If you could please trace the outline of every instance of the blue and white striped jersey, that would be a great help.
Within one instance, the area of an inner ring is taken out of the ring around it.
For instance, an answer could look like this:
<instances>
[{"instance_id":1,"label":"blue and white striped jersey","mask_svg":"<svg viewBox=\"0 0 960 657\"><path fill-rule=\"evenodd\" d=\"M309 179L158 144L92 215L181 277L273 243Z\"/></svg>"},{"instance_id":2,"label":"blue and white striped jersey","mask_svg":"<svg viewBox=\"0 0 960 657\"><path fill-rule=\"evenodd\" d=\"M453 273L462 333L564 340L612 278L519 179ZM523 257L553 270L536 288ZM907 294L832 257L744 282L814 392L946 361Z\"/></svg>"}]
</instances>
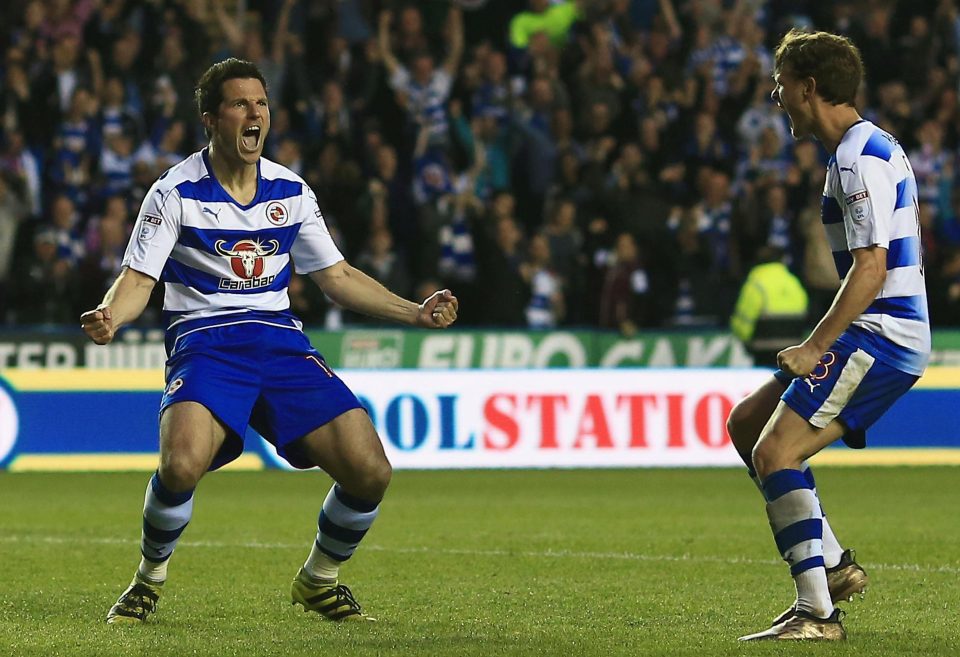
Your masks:
<instances>
[{"instance_id":1,"label":"blue and white striped jersey","mask_svg":"<svg viewBox=\"0 0 960 657\"><path fill-rule=\"evenodd\" d=\"M289 310L288 285L293 270L301 274L323 269L343 259L324 222L315 195L301 178L283 166L261 157L258 163L258 187L254 200L243 206L230 197L215 177L205 148L170 169L153 185L144 200L122 264L164 283L164 314L169 317L171 327L187 320L237 314L282 313Z\"/></svg>"},{"instance_id":2,"label":"blue and white striped jersey","mask_svg":"<svg viewBox=\"0 0 960 657\"><path fill-rule=\"evenodd\" d=\"M850 250L876 245L887 249L887 275L885 283L877 298L853 323L876 337L870 343L892 367L918 376L922 374L928 361L931 345L928 310L922 260L915 176L905 153L895 138L868 121L862 120L848 129L829 162L822 204L822 219L840 278L844 278L854 263Z\"/></svg>"},{"instance_id":3,"label":"blue and white striped jersey","mask_svg":"<svg viewBox=\"0 0 960 657\"><path fill-rule=\"evenodd\" d=\"M427 126L432 135L439 135L445 133L447 129L447 115L445 104L450 95L453 81L450 75L442 68L436 68L427 84L421 84L416 81L410 71L405 66L398 66L389 80L389 84L393 89L402 93L406 96L407 110L413 118Z\"/></svg>"}]
</instances>

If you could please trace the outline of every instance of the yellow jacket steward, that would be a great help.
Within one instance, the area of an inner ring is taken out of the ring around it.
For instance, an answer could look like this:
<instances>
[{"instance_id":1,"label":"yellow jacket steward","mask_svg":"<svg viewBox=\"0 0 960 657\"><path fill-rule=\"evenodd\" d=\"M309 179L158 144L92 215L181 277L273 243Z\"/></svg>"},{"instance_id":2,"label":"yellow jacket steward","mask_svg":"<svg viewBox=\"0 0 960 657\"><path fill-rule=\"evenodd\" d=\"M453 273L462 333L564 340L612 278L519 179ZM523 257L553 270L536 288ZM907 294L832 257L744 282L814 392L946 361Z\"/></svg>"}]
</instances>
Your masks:
<instances>
[{"instance_id":1,"label":"yellow jacket steward","mask_svg":"<svg viewBox=\"0 0 960 657\"><path fill-rule=\"evenodd\" d=\"M758 320L780 318L802 318L806 315L808 304L808 296L799 279L782 262L767 262L753 267L742 287L731 320L731 330L743 343L749 343L753 338Z\"/></svg>"}]
</instances>

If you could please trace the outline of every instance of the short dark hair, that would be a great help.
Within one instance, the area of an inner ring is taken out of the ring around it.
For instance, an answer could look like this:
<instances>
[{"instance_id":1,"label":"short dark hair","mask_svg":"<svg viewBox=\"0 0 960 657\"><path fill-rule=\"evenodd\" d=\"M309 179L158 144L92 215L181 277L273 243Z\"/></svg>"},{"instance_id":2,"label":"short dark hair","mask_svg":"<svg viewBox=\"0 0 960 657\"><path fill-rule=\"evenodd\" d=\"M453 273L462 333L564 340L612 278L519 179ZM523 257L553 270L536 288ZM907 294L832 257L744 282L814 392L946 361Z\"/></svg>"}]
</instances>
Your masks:
<instances>
[{"instance_id":1,"label":"short dark hair","mask_svg":"<svg viewBox=\"0 0 960 657\"><path fill-rule=\"evenodd\" d=\"M195 90L195 99L200 116L208 112L215 114L223 99L222 86L224 82L233 79L258 79L266 92L267 88L266 81L262 73L254 63L236 58L228 58L209 67L198 80Z\"/></svg>"},{"instance_id":2,"label":"short dark hair","mask_svg":"<svg viewBox=\"0 0 960 657\"><path fill-rule=\"evenodd\" d=\"M865 74L860 51L848 38L822 31L810 31L794 28L783 37L775 51L775 72L786 70L798 78L812 77L816 82L816 91L826 101L834 105L845 104L854 106L857 91Z\"/></svg>"}]
</instances>

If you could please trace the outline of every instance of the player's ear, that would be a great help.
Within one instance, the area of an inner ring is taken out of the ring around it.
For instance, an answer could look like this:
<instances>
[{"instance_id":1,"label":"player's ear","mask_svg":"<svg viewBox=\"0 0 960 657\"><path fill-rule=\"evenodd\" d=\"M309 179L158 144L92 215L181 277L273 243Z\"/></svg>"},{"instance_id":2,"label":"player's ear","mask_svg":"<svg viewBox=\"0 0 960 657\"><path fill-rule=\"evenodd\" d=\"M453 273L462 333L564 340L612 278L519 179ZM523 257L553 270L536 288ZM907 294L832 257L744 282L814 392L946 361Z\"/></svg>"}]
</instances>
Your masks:
<instances>
[{"instance_id":1,"label":"player's ear","mask_svg":"<svg viewBox=\"0 0 960 657\"><path fill-rule=\"evenodd\" d=\"M207 133L208 134L212 134L216 122L216 118L214 114L210 112L204 112L201 116L202 122Z\"/></svg>"},{"instance_id":2,"label":"player's ear","mask_svg":"<svg viewBox=\"0 0 960 657\"><path fill-rule=\"evenodd\" d=\"M804 100L810 100L815 96L816 92L816 82L815 78L811 77L807 77L802 81L804 96Z\"/></svg>"}]
</instances>

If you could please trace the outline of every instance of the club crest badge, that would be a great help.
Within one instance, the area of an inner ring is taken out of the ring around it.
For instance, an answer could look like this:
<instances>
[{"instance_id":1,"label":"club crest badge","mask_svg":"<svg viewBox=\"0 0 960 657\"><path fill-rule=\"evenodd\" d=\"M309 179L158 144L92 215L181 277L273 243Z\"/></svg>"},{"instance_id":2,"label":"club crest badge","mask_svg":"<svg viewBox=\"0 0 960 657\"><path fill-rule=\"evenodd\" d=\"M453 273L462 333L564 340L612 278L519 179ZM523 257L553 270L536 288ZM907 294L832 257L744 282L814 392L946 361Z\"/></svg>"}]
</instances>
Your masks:
<instances>
[{"instance_id":1,"label":"club crest badge","mask_svg":"<svg viewBox=\"0 0 960 657\"><path fill-rule=\"evenodd\" d=\"M266 215L268 220L272 225L279 226L284 225L287 221L289 217L288 211L282 203L275 201L268 204L266 208Z\"/></svg>"}]
</instances>

